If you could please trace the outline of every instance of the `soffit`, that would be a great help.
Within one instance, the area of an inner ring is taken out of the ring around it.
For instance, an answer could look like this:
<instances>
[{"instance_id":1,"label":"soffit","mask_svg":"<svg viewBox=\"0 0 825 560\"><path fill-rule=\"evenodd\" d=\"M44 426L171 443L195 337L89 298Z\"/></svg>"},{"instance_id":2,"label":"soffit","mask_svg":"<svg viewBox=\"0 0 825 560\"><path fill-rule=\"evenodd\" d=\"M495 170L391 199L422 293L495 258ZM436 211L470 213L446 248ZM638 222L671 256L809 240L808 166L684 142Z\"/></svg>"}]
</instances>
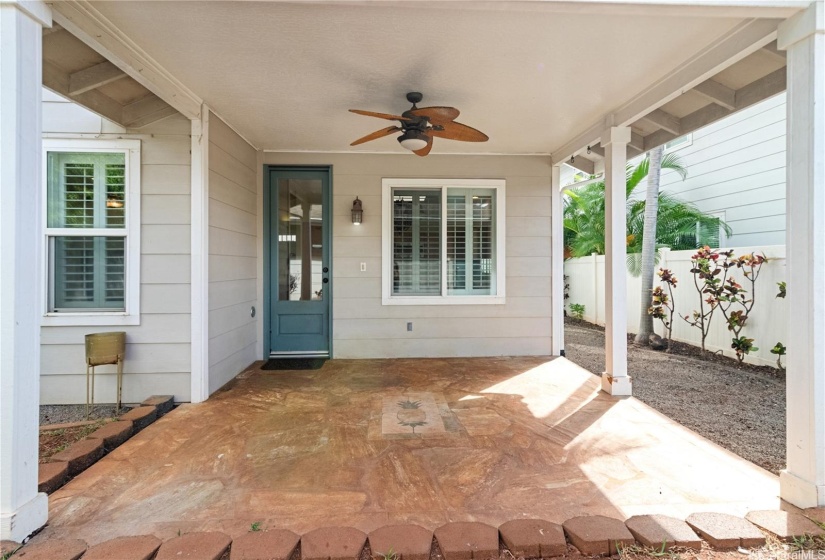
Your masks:
<instances>
[{"instance_id":1,"label":"soffit","mask_svg":"<svg viewBox=\"0 0 825 560\"><path fill-rule=\"evenodd\" d=\"M740 17L704 17L626 14L561 13L517 4L500 4L497 9L474 10L442 5L346 4L242 2L123 2L94 2L94 7L254 144L267 150L404 152L392 136L352 148L350 141L392 123L348 113L346 109L357 108L398 114L409 107L403 94L414 89L425 94L423 105L450 105L462 110L458 120L488 133L491 141L481 144L436 140L434 153L545 153L653 83L741 22Z\"/></svg>"}]
</instances>

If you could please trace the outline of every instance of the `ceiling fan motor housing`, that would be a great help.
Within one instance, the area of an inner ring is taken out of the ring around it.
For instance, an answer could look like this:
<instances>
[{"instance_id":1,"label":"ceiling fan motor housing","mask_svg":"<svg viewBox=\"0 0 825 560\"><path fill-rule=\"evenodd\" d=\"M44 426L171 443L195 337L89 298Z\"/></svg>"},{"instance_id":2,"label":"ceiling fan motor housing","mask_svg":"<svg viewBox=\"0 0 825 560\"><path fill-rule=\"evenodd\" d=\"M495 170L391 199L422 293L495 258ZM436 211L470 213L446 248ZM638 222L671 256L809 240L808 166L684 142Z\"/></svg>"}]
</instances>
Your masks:
<instances>
[{"instance_id":1,"label":"ceiling fan motor housing","mask_svg":"<svg viewBox=\"0 0 825 560\"><path fill-rule=\"evenodd\" d=\"M409 102L415 105L416 104L422 101L424 95L419 92L411 92L407 93L406 98Z\"/></svg>"}]
</instances>

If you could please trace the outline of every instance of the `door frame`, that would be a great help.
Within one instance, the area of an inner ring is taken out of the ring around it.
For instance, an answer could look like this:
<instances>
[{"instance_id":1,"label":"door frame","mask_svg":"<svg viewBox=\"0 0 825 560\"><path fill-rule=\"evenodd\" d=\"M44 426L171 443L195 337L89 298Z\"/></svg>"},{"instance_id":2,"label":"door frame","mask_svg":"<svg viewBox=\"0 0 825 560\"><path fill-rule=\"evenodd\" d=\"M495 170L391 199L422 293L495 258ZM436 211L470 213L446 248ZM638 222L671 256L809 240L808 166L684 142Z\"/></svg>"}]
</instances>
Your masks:
<instances>
[{"instance_id":1,"label":"door frame","mask_svg":"<svg viewBox=\"0 0 825 560\"><path fill-rule=\"evenodd\" d=\"M332 232L335 218L333 209L333 165L287 165L265 164L263 171L263 316L263 360L269 360L271 349L271 330L272 324L271 307L272 289L271 278L272 218L271 205L272 200L271 191L271 171L320 171L328 173L329 197L329 223L324 235L324 243L328 245L329 264L329 282L324 286L324 291L328 293L328 337L329 359L333 358L333 300L334 282Z\"/></svg>"}]
</instances>

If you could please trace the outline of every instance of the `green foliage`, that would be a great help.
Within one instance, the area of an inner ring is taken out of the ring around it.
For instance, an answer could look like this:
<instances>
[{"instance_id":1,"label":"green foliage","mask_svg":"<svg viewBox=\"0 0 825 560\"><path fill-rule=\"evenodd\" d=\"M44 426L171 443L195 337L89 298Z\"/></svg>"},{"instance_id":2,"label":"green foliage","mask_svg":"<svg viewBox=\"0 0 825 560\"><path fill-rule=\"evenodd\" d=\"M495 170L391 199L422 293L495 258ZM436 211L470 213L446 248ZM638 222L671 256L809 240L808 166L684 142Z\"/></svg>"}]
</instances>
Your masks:
<instances>
[{"instance_id":1,"label":"green foliage","mask_svg":"<svg viewBox=\"0 0 825 560\"><path fill-rule=\"evenodd\" d=\"M398 560L398 554L394 551L392 547L391 547L387 553L381 555L383 559L384 560Z\"/></svg>"},{"instance_id":2,"label":"green foliage","mask_svg":"<svg viewBox=\"0 0 825 560\"><path fill-rule=\"evenodd\" d=\"M673 325L672 321L675 311L675 303L673 297L673 290L677 285L678 281L669 269L659 269L658 275L666 290L662 286L658 286L653 290L651 306L647 311L652 317L661 321L665 328L667 343L667 351L670 352Z\"/></svg>"},{"instance_id":3,"label":"green foliage","mask_svg":"<svg viewBox=\"0 0 825 560\"><path fill-rule=\"evenodd\" d=\"M786 296L786 283L787 282L783 281L781 282L777 282L778 290L778 294L777 292L776 298L783 298L783 300Z\"/></svg>"},{"instance_id":4,"label":"green foliage","mask_svg":"<svg viewBox=\"0 0 825 560\"><path fill-rule=\"evenodd\" d=\"M605 254L605 185L603 181L564 191L564 242L569 254L575 257L587 256L593 253ZM675 250L690 249L718 241L718 233L720 226L730 235L731 229L718 218L703 213L693 205L667 193L660 193L657 223L657 245L670 247ZM628 263L632 274L638 275L640 266L638 257L641 252L643 240L645 200L628 200L626 210ZM647 175L650 160L646 158L636 166L627 168L627 197L631 195ZM662 169L673 169L684 178L688 174L675 154L666 154L662 161Z\"/></svg>"},{"instance_id":5,"label":"green foliage","mask_svg":"<svg viewBox=\"0 0 825 560\"><path fill-rule=\"evenodd\" d=\"M253 532L257 532L261 531L261 522L259 521L255 521L257 522L252 523L250 527L250 531Z\"/></svg>"},{"instance_id":6,"label":"green foliage","mask_svg":"<svg viewBox=\"0 0 825 560\"><path fill-rule=\"evenodd\" d=\"M780 370L784 371L784 367L781 362L782 356L786 355L786 348L781 342L777 342L774 347L769 352L777 356L777 366Z\"/></svg>"},{"instance_id":7,"label":"green foliage","mask_svg":"<svg viewBox=\"0 0 825 560\"><path fill-rule=\"evenodd\" d=\"M694 285L699 295L699 309L693 311L690 316L686 315L682 317L689 325L699 329L701 333L701 341L702 355L704 358L706 350L705 344L710 328L711 321L719 303L713 295L717 292L727 273L727 269L723 264L728 257L732 256L732 251L711 250L707 245L697 251L691 258L692 267L690 271L693 275Z\"/></svg>"},{"instance_id":8,"label":"green foliage","mask_svg":"<svg viewBox=\"0 0 825 560\"><path fill-rule=\"evenodd\" d=\"M732 251L715 251L706 246L692 256L694 283L700 294L700 310L693 312L692 316L682 317L688 323L702 330L702 348L709 328L711 315L718 308L725 318L728 330L733 333L731 346L735 351L740 364L748 353L759 349L753 345L753 339L741 336L755 303L755 285L762 266L769 261L764 255L748 254L735 257ZM738 269L749 284L750 290L745 289L730 273L734 269Z\"/></svg>"},{"instance_id":9,"label":"green foliage","mask_svg":"<svg viewBox=\"0 0 825 560\"><path fill-rule=\"evenodd\" d=\"M731 346L735 351L738 359L740 363L744 360L744 356L753 351L757 351L759 348L753 345L754 339L741 336L743 337L734 337L732 340Z\"/></svg>"},{"instance_id":10,"label":"green foliage","mask_svg":"<svg viewBox=\"0 0 825 560\"><path fill-rule=\"evenodd\" d=\"M585 309L585 304L578 304L572 303L569 307L571 316L576 319L582 320L584 315Z\"/></svg>"}]
</instances>

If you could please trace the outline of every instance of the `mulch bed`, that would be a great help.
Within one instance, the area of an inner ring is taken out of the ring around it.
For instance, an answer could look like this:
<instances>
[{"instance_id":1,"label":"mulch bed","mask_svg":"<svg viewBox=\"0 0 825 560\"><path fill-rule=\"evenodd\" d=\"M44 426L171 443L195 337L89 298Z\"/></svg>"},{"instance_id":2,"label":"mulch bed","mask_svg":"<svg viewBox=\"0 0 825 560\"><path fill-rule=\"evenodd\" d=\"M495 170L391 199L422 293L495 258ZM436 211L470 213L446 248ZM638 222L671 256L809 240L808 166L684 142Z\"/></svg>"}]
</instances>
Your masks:
<instances>
[{"instance_id":1,"label":"mulch bed","mask_svg":"<svg viewBox=\"0 0 825 560\"><path fill-rule=\"evenodd\" d=\"M628 349L629 371L634 380L634 396L665 415L725 448L777 475L785 466L786 450L785 430L786 413L784 372L771 367L740 364L732 358L711 354L702 359L700 348L681 343L674 343L672 353L667 353L633 345L631 334ZM598 376L604 371L604 329L585 322L568 319L565 331L565 351L568 358Z\"/></svg>"},{"instance_id":2,"label":"mulch bed","mask_svg":"<svg viewBox=\"0 0 825 560\"><path fill-rule=\"evenodd\" d=\"M70 428L64 428L55 430L41 431L39 437L39 463L46 463L55 454L65 449L70 445L75 442L83 439L102 426L106 422L100 421L89 425Z\"/></svg>"}]
</instances>

